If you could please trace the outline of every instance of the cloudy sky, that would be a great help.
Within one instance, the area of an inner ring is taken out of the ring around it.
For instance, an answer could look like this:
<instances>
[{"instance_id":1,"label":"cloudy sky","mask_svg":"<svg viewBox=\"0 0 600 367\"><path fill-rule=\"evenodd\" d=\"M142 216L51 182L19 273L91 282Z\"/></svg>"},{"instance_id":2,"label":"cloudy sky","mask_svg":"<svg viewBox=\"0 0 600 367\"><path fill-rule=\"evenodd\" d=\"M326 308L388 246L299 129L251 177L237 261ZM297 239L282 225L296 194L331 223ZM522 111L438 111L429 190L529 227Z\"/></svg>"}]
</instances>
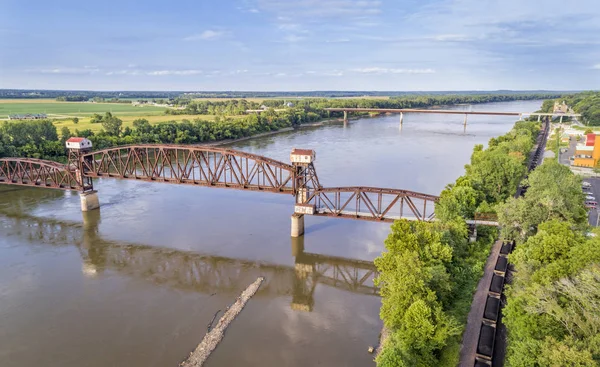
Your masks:
<instances>
[{"instance_id":1,"label":"cloudy sky","mask_svg":"<svg viewBox=\"0 0 600 367\"><path fill-rule=\"evenodd\" d=\"M597 0L355 0L222 0L138 1L120 0L84 1L0 0L0 88L127 90L447 90L544 89L567 90L600 89L600 7Z\"/></svg>"}]
</instances>

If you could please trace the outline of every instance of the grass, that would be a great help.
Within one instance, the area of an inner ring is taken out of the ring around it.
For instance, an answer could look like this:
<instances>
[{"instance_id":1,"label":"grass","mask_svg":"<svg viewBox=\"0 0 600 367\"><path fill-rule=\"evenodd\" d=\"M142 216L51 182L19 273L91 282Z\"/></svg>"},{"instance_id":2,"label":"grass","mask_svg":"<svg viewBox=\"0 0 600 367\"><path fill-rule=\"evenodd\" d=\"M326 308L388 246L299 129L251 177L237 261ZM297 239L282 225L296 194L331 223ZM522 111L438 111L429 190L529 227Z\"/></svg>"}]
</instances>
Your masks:
<instances>
[{"instance_id":1,"label":"grass","mask_svg":"<svg viewBox=\"0 0 600 367\"><path fill-rule=\"evenodd\" d=\"M133 121L137 119L144 119L148 120L150 124L158 124L158 123L171 121L180 122L186 119L190 121L197 119L212 121L216 120L214 115L142 115L124 116L120 114L114 114L123 121L123 128L128 127L133 128ZM78 124L74 124L71 118L67 119L52 120L54 124L60 132L63 127L67 127L73 133L76 129L80 130L89 129L95 132L99 132L102 128L102 124L98 123L90 124L90 118L81 118ZM246 116L231 116L231 118L242 118Z\"/></svg>"},{"instance_id":2,"label":"grass","mask_svg":"<svg viewBox=\"0 0 600 367\"><path fill-rule=\"evenodd\" d=\"M89 129L95 132L102 130L102 125L90 123L91 116L96 113L103 115L107 112L111 112L123 121L123 127L133 127L133 121L142 118L147 120L152 124L170 121L180 122L185 119L192 121L198 119L214 121L215 115L164 115L165 108L152 106L136 107L128 104L112 103L59 102L52 99L22 99L18 100L10 99L0 99L0 119L7 119L9 114L42 113L47 113L59 131L62 127L67 127L70 131ZM72 117L79 117L79 124L73 123ZM231 116L236 119L244 116Z\"/></svg>"},{"instance_id":3,"label":"grass","mask_svg":"<svg viewBox=\"0 0 600 367\"><path fill-rule=\"evenodd\" d=\"M47 113L49 118L66 116L75 117L83 117L90 116L95 113L103 114L106 112L112 112L115 114L139 115L152 114L156 115L164 113L165 107L156 107L152 106L138 107L129 104L115 103L99 103L77 102L60 102L48 99L38 100L31 100L27 99L17 100L8 100L4 99L0 101L0 119L8 118L8 114Z\"/></svg>"}]
</instances>

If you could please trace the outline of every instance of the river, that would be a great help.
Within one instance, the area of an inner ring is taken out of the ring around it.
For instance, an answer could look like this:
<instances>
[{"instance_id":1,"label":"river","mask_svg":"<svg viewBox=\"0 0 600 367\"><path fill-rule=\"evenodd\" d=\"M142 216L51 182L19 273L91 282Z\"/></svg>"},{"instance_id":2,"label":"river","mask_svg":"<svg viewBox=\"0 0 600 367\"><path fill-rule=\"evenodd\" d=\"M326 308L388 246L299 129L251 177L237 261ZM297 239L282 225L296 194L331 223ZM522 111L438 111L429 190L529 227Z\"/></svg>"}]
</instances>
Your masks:
<instances>
[{"instance_id":1,"label":"river","mask_svg":"<svg viewBox=\"0 0 600 367\"><path fill-rule=\"evenodd\" d=\"M0 187L0 367L40 367L177 366L200 342L217 310L224 310L259 274L267 277L264 285L228 329L223 340L208 361L207 366L374 366L367 347L376 344L382 324L379 318L380 299L374 294L370 262L382 252L390 224L306 216L306 235L298 241L290 238L290 216L294 210L292 196L109 179L95 181L102 207L98 211L82 214L77 193L7 186ZM346 128L341 123L267 136L233 144L229 147L288 162L292 147L316 150L316 168L322 186L372 186L398 188L436 194L462 174L475 144L485 144L489 138L509 131L516 118L497 116L469 116L467 131L463 133L463 115L406 115L401 130L398 115L353 120ZM542 101L526 101L473 105L472 110L515 111L536 111Z\"/></svg>"}]
</instances>

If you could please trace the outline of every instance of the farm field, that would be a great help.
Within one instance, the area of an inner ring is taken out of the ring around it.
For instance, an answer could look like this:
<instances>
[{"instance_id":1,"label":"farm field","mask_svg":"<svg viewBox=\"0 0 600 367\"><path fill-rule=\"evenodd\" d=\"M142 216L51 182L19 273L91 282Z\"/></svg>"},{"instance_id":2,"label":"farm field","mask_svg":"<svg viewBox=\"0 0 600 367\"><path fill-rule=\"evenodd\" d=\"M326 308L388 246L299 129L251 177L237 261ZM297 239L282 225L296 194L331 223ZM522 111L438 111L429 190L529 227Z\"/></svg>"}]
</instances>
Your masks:
<instances>
[{"instance_id":1,"label":"farm field","mask_svg":"<svg viewBox=\"0 0 600 367\"><path fill-rule=\"evenodd\" d=\"M123 121L123 128L128 127L132 128L134 120L143 118L154 124L170 121L180 122L185 119L192 121L196 119L215 121L215 115L164 115L165 108L149 106L137 107L125 104L113 103L58 102L52 99L23 99L19 100L11 99L0 99L0 119L8 119L8 114L46 113L58 130L67 127L70 131L90 129L95 132L102 130L102 125L98 123L92 124L90 120L92 115L96 113L103 115L107 112L111 112ZM79 117L78 125L73 122L72 117ZM244 116L231 116L238 119Z\"/></svg>"},{"instance_id":2,"label":"farm field","mask_svg":"<svg viewBox=\"0 0 600 367\"><path fill-rule=\"evenodd\" d=\"M103 114L106 112L111 112L115 114L136 115L142 115L151 114L156 115L164 113L165 107L158 107L150 106L138 107L127 104L115 103L99 103L77 102L60 102L53 100L31 100L27 99L19 100L0 100L0 119L7 119L9 114L43 113L47 114L49 118L56 118L65 116L74 117L81 117L90 116L95 113Z\"/></svg>"},{"instance_id":3,"label":"farm field","mask_svg":"<svg viewBox=\"0 0 600 367\"><path fill-rule=\"evenodd\" d=\"M123 120L123 128L128 127L133 128L133 121L137 119L144 119L148 120L150 124L158 124L158 123L171 121L180 122L185 119L191 121L198 119L209 121L214 121L215 117L214 115L124 115L117 113L113 114ZM91 124L89 116L88 118L80 118L79 123L77 124L73 123L72 119L67 119L53 120L54 124L60 132L63 127L67 127L73 133L76 129L81 130L89 129L96 133L102 129L102 124L98 123ZM233 118L242 118L246 116L230 116Z\"/></svg>"}]
</instances>

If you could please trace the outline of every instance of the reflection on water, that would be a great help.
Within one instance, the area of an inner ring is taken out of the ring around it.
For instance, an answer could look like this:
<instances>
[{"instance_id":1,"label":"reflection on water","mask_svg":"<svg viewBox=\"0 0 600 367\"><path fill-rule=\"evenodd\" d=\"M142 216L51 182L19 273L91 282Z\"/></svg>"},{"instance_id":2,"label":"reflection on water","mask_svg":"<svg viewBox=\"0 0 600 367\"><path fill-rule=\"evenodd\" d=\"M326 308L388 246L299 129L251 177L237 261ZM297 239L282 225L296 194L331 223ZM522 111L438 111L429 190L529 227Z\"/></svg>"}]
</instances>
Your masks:
<instances>
[{"instance_id":1,"label":"reflection on water","mask_svg":"<svg viewBox=\"0 0 600 367\"><path fill-rule=\"evenodd\" d=\"M260 274L267 280L228 330L226 337L208 361L207 366L363 366L374 365L366 347L375 343L382 324L378 317L380 301L372 281L374 274L372 260L381 253L390 225L319 217L306 217L306 236L297 240L290 239L290 216L293 211L293 196L109 179L95 181L102 207L98 212L80 213L78 193L29 188L0 187L0 367L47 366L53 367L160 366L176 365L199 343L216 311L225 309ZM510 130L514 118L470 117L465 135L461 116L406 115L401 132L397 115L352 121L345 129L341 124L308 129L236 143L229 147L287 162L292 147L316 149L319 180L325 186L363 186L390 187L435 194L461 174L475 144L485 144L489 138ZM482 105L474 107L483 110L534 111L540 106L540 101Z\"/></svg>"},{"instance_id":2,"label":"reflection on water","mask_svg":"<svg viewBox=\"0 0 600 367\"><path fill-rule=\"evenodd\" d=\"M8 216L0 216L3 226L10 229L9 235L16 232L20 237L51 246L63 246L71 244L76 246L81 256L83 273L88 276L97 276L106 272L114 272L139 278L182 290L205 293L232 293L250 283L260 276L264 276L265 280L256 295L270 297L292 295L292 304L297 304L297 300L305 300L305 307L299 305L295 308L312 310L314 286L319 283L354 293L377 296L377 290L372 284L375 268L371 261L367 261L308 253L304 251L304 237L291 238L291 252L294 258L294 267L233 258L201 254L173 249L119 242L103 239L98 230L102 211L83 212L83 225L46 218L40 218L26 215Z\"/></svg>"}]
</instances>

